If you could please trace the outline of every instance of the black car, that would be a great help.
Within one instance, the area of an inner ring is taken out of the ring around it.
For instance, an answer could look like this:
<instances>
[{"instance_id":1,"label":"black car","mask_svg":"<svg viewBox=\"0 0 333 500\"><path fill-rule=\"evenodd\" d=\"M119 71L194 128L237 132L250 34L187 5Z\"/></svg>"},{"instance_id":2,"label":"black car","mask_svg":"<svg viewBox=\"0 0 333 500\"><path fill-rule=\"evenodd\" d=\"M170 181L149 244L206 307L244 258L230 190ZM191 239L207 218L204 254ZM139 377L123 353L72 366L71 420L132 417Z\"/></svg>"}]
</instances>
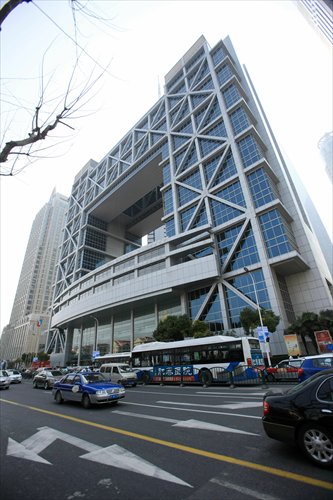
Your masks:
<instances>
[{"instance_id":1,"label":"black car","mask_svg":"<svg viewBox=\"0 0 333 500\"><path fill-rule=\"evenodd\" d=\"M272 390L266 393L263 400L263 426L267 435L271 438L289 443L293 442L297 444L306 456L316 464L328 468L333 467L333 369L328 369L314 375L303 382L285 391L276 391Z\"/></svg>"}]
</instances>

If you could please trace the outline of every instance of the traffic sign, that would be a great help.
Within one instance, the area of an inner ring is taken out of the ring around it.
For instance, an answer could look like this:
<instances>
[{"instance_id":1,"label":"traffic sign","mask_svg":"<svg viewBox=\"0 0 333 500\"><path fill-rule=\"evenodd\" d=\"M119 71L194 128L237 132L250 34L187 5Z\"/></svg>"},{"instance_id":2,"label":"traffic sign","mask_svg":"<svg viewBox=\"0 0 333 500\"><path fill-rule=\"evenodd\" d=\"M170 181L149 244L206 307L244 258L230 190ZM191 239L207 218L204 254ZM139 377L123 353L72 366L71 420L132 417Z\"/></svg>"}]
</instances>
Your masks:
<instances>
[{"instance_id":1,"label":"traffic sign","mask_svg":"<svg viewBox=\"0 0 333 500\"><path fill-rule=\"evenodd\" d=\"M266 326L260 327L262 326L258 326L257 328L258 338L260 342L266 342L266 339L269 335L268 327Z\"/></svg>"}]
</instances>

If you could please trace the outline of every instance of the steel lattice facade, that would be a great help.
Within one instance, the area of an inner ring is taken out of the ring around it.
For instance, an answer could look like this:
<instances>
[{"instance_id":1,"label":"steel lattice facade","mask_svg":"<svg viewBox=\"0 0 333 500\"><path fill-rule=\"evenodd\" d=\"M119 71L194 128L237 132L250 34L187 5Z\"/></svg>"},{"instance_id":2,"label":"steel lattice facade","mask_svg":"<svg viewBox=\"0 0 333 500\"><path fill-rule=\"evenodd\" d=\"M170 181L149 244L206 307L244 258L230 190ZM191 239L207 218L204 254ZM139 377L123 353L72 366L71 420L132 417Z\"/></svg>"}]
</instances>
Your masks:
<instances>
[{"instance_id":1,"label":"steel lattice facade","mask_svg":"<svg viewBox=\"0 0 333 500\"><path fill-rule=\"evenodd\" d=\"M274 311L282 319L271 343L272 351L278 354L285 352L282 332L301 312L332 309L332 280L284 162L245 70L241 66L228 37L211 50L203 36L192 47L165 77L165 93L147 113L99 163L90 160L76 177L70 198L53 305L52 331L67 332L66 358L83 348L90 353L96 348L102 353L117 350L125 350L151 337L160 319L171 313L182 314L208 322L213 332L242 331L239 316L244 307L256 308L256 291L260 306ZM142 246L142 236L160 234L150 245Z\"/></svg>"}]
</instances>

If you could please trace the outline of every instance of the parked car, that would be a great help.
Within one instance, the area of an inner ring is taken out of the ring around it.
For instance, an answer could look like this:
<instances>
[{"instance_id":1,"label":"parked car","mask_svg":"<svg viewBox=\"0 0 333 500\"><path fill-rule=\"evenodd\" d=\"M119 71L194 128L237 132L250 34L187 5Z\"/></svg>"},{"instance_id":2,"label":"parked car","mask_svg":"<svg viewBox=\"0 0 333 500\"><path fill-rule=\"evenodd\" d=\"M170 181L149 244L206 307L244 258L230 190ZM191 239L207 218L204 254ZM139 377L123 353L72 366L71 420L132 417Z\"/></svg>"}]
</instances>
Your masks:
<instances>
[{"instance_id":1,"label":"parked car","mask_svg":"<svg viewBox=\"0 0 333 500\"><path fill-rule=\"evenodd\" d=\"M0 370L0 388L9 389L10 383L11 383L10 378L6 370Z\"/></svg>"},{"instance_id":2,"label":"parked car","mask_svg":"<svg viewBox=\"0 0 333 500\"><path fill-rule=\"evenodd\" d=\"M285 381L298 381L298 369L301 365L304 358L299 358L295 359L288 360L290 359L283 360L273 367L268 367L266 370L267 376L267 380L270 381L284 380Z\"/></svg>"},{"instance_id":3,"label":"parked car","mask_svg":"<svg viewBox=\"0 0 333 500\"><path fill-rule=\"evenodd\" d=\"M297 444L303 452L312 462L323 467L333 467L333 369L327 369L316 374L304 381L284 391L271 390L266 393L263 400L263 427L268 437L284 442Z\"/></svg>"},{"instance_id":4,"label":"parked car","mask_svg":"<svg viewBox=\"0 0 333 500\"><path fill-rule=\"evenodd\" d=\"M326 369L333 368L333 354L327 353L328 354L314 355L305 357L298 371L298 381L300 382L305 380L314 374L321 371Z\"/></svg>"},{"instance_id":5,"label":"parked car","mask_svg":"<svg viewBox=\"0 0 333 500\"><path fill-rule=\"evenodd\" d=\"M55 382L52 393L56 402L61 404L64 400L80 402L84 408L88 408L93 404L115 404L121 399L125 397L125 390L123 386L106 381L102 373L96 372L88 372L84 373L80 373L70 373L59 381Z\"/></svg>"},{"instance_id":6,"label":"parked car","mask_svg":"<svg viewBox=\"0 0 333 500\"><path fill-rule=\"evenodd\" d=\"M131 386L135 387L138 381L137 376L133 369L126 363L107 363L101 365L100 371L104 376L104 377L112 382L120 384L124 386Z\"/></svg>"},{"instance_id":7,"label":"parked car","mask_svg":"<svg viewBox=\"0 0 333 500\"><path fill-rule=\"evenodd\" d=\"M6 370L10 378L12 384L13 383L21 383L22 381L22 374L17 370L13 369L10 369Z\"/></svg>"},{"instance_id":8,"label":"parked car","mask_svg":"<svg viewBox=\"0 0 333 500\"><path fill-rule=\"evenodd\" d=\"M56 381L61 379L65 375L59 370L44 369L36 373L36 374L33 379L33 387L36 388L42 387L46 390L51 389Z\"/></svg>"}]
</instances>

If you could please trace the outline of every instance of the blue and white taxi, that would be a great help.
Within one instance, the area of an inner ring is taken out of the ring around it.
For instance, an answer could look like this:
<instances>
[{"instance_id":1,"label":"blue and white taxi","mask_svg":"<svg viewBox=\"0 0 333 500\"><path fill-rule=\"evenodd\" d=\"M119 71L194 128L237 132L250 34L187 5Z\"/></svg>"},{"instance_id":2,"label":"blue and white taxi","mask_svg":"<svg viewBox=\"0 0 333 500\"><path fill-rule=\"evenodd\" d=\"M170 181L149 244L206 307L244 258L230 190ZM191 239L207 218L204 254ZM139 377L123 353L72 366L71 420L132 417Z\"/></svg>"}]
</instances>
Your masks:
<instances>
[{"instance_id":1,"label":"blue and white taxi","mask_svg":"<svg viewBox=\"0 0 333 500\"><path fill-rule=\"evenodd\" d=\"M65 376L59 381L55 382L52 391L53 396L56 402L60 404L64 401L76 401L81 403L84 408L88 408L94 404L115 404L121 399L125 397L125 390L123 386L106 381L106 380L102 374L98 372L84 372L80 373L70 373Z\"/></svg>"}]
</instances>

